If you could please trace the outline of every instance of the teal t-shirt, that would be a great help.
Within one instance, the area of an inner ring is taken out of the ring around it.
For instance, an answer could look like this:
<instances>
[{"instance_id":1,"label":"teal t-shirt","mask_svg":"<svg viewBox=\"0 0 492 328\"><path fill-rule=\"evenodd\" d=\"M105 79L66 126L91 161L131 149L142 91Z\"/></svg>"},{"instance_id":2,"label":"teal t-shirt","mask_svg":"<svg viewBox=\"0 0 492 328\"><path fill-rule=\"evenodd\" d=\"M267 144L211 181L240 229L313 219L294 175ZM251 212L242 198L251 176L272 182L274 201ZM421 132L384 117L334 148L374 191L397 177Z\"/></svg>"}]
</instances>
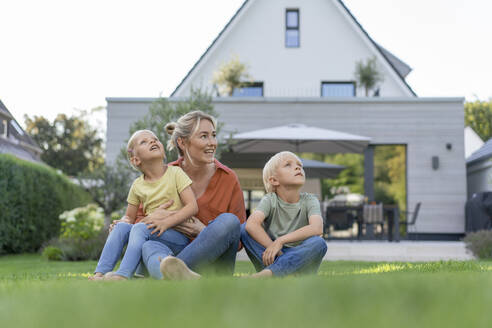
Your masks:
<instances>
[{"instance_id":1,"label":"teal t-shirt","mask_svg":"<svg viewBox=\"0 0 492 328\"><path fill-rule=\"evenodd\" d=\"M279 198L276 193L267 193L261 200L256 210L263 212L265 216L264 225L265 230L272 240L275 240L280 237L296 230L309 224L309 217L313 215L321 215L320 204L318 200L313 194L305 193L300 193L300 200L296 203L288 203ZM302 241L288 243L283 246L290 247L299 245Z\"/></svg>"}]
</instances>

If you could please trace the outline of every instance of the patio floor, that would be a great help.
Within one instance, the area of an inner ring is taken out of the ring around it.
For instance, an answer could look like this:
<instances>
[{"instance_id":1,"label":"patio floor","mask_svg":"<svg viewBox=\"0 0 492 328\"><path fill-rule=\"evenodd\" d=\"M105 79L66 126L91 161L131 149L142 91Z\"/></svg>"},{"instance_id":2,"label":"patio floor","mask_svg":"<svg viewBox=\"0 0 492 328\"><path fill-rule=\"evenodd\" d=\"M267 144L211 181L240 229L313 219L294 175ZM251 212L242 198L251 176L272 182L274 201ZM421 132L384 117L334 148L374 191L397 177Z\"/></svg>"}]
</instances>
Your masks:
<instances>
[{"instance_id":1,"label":"patio floor","mask_svg":"<svg viewBox=\"0 0 492 328\"><path fill-rule=\"evenodd\" d=\"M419 262L447 260L472 260L476 258L466 249L464 242L430 241L402 241L397 243L384 241L327 241L328 249L323 261L335 261L339 260L354 261L392 261ZM237 256L237 261L245 261L249 260L243 249Z\"/></svg>"}]
</instances>

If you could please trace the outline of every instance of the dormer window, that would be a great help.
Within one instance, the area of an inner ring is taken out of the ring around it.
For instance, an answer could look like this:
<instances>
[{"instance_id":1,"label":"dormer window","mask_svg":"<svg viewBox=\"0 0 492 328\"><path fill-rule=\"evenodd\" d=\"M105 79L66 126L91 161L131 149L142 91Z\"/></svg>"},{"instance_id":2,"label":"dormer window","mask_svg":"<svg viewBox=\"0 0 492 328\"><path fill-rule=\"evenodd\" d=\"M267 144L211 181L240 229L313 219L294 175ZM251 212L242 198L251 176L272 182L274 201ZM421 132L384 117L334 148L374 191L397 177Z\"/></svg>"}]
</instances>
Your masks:
<instances>
[{"instance_id":1,"label":"dormer window","mask_svg":"<svg viewBox=\"0 0 492 328\"><path fill-rule=\"evenodd\" d=\"M237 88L234 89L232 96L235 97L263 97L263 82L244 82L241 87Z\"/></svg>"},{"instance_id":2,"label":"dormer window","mask_svg":"<svg viewBox=\"0 0 492 328\"><path fill-rule=\"evenodd\" d=\"M5 119L1 119L0 122L0 136L6 138L7 138L8 126L8 121Z\"/></svg>"},{"instance_id":3,"label":"dormer window","mask_svg":"<svg viewBox=\"0 0 492 328\"><path fill-rule=\"evenodd\" d=\"M321 97L355 97L355 82L321 82Z\"/></svg>"},{"instance_id":4,"label":"dormer window","mask_svg":"<svg viewBox=\"0 0 492 328\"><path fill-rule=\"evenodd\" d=\"M286 48L296 48L300 47L300 37L299 28L300 24L299 13L299 9L286 9L286 23L285 44Z\"/></svg>"}]
</instances>

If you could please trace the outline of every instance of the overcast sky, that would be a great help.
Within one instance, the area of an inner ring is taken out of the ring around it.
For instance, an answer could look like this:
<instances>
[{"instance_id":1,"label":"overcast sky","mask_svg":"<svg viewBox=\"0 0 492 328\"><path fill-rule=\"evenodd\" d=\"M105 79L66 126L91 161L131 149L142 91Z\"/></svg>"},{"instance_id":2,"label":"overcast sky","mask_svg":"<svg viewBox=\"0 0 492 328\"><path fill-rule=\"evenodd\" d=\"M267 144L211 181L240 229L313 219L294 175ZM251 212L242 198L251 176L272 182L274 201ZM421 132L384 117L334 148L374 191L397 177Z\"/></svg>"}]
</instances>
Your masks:
<instances>
[{"instance_id":1,"label":"overcast sky","mask_svg":"<svg viewBox=\"0 0 492 328\"><path fill-rule=\"evenodd\" d=\"M105 105L105 97L152 97L169 95L241 5L244 0L144 0L134 1L98 0L70 1L0 0L0 98L20 123L24 123L23 115L42 115L51 119L58 113L72 114L75 109L88 109ZM374 40L395 54L414 69L406 80L419 96L464 96L469 100L480 99L485 100L492 96L492 43L489 38L492 31L492 0L344 0L346 5Z\"/></svg>"}]
</instances>

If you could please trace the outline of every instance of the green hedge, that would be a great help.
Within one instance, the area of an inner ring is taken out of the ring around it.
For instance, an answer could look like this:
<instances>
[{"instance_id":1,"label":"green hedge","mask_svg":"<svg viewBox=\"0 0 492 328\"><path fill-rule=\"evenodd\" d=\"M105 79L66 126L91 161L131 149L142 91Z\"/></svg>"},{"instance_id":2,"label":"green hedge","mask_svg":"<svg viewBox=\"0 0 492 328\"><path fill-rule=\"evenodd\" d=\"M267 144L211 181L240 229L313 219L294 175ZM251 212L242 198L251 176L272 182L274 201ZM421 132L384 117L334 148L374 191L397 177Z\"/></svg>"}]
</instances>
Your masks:
<instances>
[{"instance_id":1,"label":"green hedge","mask_svg":"<svg viewBox=\"0 0 492 328\"><path fill-rule=\"evenodd\" d=\"M60 226L59 216L63 211L87 204L91 201L89 194L73 183L67 178L50 167L21 160L11 155L0 154L0 254L31 252L37 251L45 242L59 234Z\"/></svg>"}]
</instances>

